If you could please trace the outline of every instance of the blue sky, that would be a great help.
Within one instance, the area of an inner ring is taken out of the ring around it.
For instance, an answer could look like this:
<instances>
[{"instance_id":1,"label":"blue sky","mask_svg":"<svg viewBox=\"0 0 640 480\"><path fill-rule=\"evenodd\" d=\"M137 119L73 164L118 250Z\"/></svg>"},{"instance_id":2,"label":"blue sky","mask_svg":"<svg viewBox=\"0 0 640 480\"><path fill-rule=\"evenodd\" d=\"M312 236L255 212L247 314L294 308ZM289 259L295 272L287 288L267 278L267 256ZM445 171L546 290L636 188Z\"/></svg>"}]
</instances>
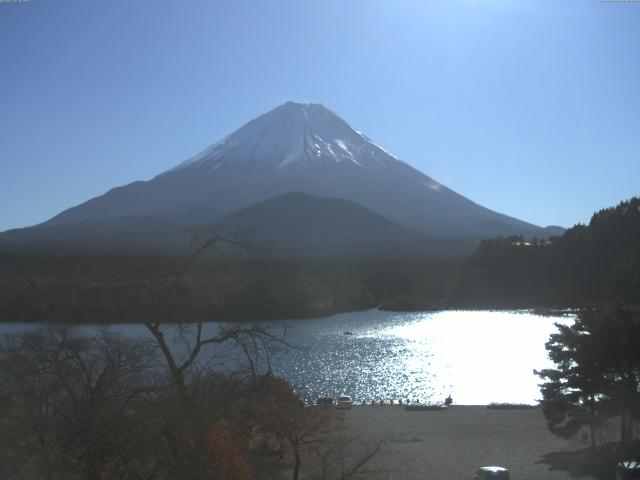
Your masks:
<instances>
[{"instance_id":1,"label":"blue sky","mask_svg":"<svg viewBox=\"0 0 640 480\"><path fill-rule=\"evenodd\" d=\"M380 0L264 1L203 1L113 0L105 1L25 0L0 5L0 230L37 223L120 184L151 177L179 163L252 118L290 99L323 103L388 150L454 190L487 207L541 225L556 224L567 226L588 220L592 212L640 193L640 3L626 2L535 0L384 1Z\"/></svg>"}]
</instances>

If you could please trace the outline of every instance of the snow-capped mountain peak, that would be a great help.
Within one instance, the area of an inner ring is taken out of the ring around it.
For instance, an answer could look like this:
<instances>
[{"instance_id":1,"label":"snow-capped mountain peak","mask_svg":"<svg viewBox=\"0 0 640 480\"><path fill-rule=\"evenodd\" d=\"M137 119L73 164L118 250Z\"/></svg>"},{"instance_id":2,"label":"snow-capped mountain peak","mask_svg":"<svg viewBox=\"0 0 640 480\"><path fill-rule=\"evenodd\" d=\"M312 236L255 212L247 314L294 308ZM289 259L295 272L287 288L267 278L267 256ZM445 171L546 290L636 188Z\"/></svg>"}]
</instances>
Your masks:
<instances>
[{"instance_id":1,"label":"snow-capped mountain peak","mask_svg":"<svg viewBox=\"0 0 640 480\"><path fill-rule=\"evenodd\" d=\"M345 163L360 168L370 168L384 166L394 157L351 126L332 111L320 104L312 103L288 102L260 116L171 170L173 171L193 166L198 166L212 172L224 166L250 165L254 168L283 169L295 166L303 166Z\"/></svg>"}]
</instances>

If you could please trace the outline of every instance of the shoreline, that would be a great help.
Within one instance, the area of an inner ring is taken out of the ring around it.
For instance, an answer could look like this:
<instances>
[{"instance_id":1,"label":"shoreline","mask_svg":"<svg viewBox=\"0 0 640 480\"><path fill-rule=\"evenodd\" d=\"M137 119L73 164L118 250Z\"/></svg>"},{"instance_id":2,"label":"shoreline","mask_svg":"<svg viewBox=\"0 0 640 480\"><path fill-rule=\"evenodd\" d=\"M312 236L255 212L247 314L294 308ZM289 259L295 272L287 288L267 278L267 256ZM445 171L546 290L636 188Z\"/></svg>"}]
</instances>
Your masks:
<instances>
[{"instance_id":1,"label":"shoreline","mask_svg":"<svg viewBox=\"0 0 640 480\"><path fill-rule=\"evenodd\" d=\"M166 325L177 325L227 323L250 323L281 322L315 320L334 317L340 315L355 313L376 312L399 313L413 313L456 312L490 312L527 313L544 317L561 317L568 315L575 314L579 311L579 307L560 307L556 308L538 307L506 308L480 307L476 308L470 307L459 308L452 306L450 307L401 310L403 309L386 309L381 307L350 310L344 310L318 315L265 318L258 320L252 317L242 318L213 319L184 321L167 321L159 323ZM83 322L69 322L45 320L14 320L0 319L0 325L51 325L74 326L89 326L93 327L100 326L145 325L145 321L135 321L93 322L89 321Z\"/></svg>"}]
</instances>

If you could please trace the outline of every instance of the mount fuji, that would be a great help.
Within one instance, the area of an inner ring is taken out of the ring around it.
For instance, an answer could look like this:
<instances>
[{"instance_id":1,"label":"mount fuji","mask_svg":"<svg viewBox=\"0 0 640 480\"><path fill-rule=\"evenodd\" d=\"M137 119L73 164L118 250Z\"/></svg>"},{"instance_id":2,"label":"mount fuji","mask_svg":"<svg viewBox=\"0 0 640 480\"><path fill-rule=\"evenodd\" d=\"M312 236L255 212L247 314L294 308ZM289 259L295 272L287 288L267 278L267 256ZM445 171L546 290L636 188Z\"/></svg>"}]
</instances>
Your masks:
<instances>
[{"instance_id":1,"label":"mount fuji","mask_svg":"<svg viewBox=\"0 0 640 480\"><path fill-rule=\"evenodd\" d=\"M106 193L64 211L42 224L31 228L8 232L0 236L0 242L10 234L15 242L25 239L35 231L55 231L62 238L66 230L82 231L82 225L115 225L125 217L127 225L135 224L135 218L165 222L172 227L196 223L224 222L225 216L272 198L296 192L322 198L329 197L353 202L398 226L399 230L445 238L461 237L472 238L516 234L544 237L562 232L559 227L543 228L490 210L475 203L400 160L355 129L333 112L320 104L288 102L256 118L189 159L147 181L140 181L114 188ZM163 229L154 223L154 237ZM291 202L300 196L287 196Z\"/></svg>"}]
</instances>

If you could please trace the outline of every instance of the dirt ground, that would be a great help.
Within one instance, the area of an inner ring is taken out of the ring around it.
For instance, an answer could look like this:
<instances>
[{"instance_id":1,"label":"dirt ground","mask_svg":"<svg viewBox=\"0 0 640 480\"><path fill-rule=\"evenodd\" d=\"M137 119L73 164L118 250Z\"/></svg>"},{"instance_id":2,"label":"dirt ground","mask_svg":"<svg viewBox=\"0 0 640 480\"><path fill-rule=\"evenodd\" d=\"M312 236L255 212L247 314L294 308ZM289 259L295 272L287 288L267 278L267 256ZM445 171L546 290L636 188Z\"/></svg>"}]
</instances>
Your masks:
<instances>
[{"instance_id":1,"label":"dirt ground","mask_svg":"<svg viewBox=\"0 0 640 480\"><path fill-rule=\"evenodd\" d=\"M388 439L386 447L365 467L370 473L364 478L398 480L454 480L471 479L478 467L486 465L504 466L510 470L512 480L546 479L551 480L580 479L606 479L614 470L614 465L599 465L600 471L594 466L584 438L571 441L560 439L548 432L541 409L492 410L482 406L453 406L445 411L406 411L398 406L375 407L371 406L358 406L346 413L345 424L348 434L364 438L371 444L380 439Z\"/></svg>"}]
</instances>

